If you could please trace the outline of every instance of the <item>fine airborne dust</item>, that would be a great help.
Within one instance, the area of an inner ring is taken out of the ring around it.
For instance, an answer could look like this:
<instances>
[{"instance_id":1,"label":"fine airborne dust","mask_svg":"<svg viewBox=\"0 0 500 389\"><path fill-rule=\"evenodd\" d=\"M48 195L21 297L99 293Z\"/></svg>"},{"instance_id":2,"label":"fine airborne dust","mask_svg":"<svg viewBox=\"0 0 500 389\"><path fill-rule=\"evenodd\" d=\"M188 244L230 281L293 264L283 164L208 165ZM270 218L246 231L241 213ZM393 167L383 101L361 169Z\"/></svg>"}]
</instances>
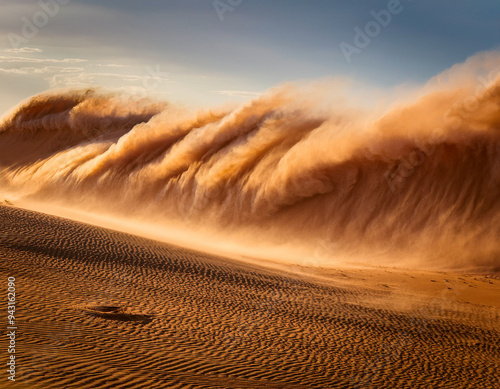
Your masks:
<instances>
[{"instance_id":1,"label":"fine airborne dust","mask_svg":"<svg viewBox=\"0 0 500 389\"><path fill-rule=\"evenodd\" d=\"M339 97L333 102L325 101L324 87L283 85L240 107L190 112L172 104L96 90L58 91L41 94L22 104L0 123L0 184L3 190L27 198L89 211L162 224L165 229L180 227L195 231L208 231L253 247L287 247L291 253L307 253L308 264L327 266L345 258L359 262L438 269L500 271L500 79L496 76L500 57L495 53L484 53L454 67L430 81L413 100L398 101L383 111L357 108Z\"/></svg>"}]
</instances>

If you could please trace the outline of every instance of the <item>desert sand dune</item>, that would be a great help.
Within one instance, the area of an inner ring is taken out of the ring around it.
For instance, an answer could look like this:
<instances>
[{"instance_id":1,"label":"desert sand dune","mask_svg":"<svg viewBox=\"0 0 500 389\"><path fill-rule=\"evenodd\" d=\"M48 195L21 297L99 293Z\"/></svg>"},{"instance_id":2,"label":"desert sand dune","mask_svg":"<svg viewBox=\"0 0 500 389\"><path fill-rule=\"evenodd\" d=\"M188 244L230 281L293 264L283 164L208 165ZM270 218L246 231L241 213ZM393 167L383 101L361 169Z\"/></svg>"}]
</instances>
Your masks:
<instances>
[{"instance_id":1,"label":"desert sand dune","mask_svg":"<svg viewBox=\"0 0 500 389\"><path fill-rule=\"evenodd\" d=\"M500 281L493 276L364 269L321 270L322 279L304 274L274 270L208 255L133 236L29 211L0 206L0 273L4 281L10 276L16 276L18 325L16 382L7 386L13 388L482 388L500 388Z\"/></svg>"}]
</instances>

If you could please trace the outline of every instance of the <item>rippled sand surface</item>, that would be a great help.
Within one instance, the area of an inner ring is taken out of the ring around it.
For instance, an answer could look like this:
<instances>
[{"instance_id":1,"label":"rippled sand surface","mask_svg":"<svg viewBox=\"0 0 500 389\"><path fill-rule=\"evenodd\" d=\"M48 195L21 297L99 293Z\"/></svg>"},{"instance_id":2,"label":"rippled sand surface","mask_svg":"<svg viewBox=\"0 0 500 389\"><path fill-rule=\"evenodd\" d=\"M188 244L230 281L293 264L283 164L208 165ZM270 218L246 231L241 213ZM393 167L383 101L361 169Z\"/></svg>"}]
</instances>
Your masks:
<instances>
[{"instance_id":1,"label":"rippled sand surface","mask_svg":"<svg viewBox=\"0 0 500 389\"><path fill-rule=\"evenodd\" d=\"M133 236L8 206L0 206L0 274L6 285L7 276L16 276L18 329L16 382L11 385L5 372L0 387L45 388L413 388L500 388L500 281L493 275L470 275L373 269L315 270L312 275L307 269L271 269L204 254ZM0 353L7 362L7 352Z\"/></svg>"}]
</instances>

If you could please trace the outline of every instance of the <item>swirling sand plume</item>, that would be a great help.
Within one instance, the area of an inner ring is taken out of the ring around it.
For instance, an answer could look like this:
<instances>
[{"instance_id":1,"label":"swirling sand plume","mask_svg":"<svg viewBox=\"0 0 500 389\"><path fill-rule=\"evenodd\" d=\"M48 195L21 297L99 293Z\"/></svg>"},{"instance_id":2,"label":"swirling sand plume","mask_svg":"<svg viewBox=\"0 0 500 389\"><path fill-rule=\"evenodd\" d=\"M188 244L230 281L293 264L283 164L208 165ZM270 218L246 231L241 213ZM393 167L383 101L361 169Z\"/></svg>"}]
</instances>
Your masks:
<instances>
[{"instance_id":1,"label":"swirling sand plume","mask_svg":"<svg viewBox=\"0 0 500 389\"><path fill-rule=\"evenodd\" d=\"M191 112L173 104L93 89L49 92L35 96L18 107L0 123L0 184L3 189L28 197L84 209L101 210L121 216L154 220L171 228L176 225L205 229L235 237L241 234L247 242L312 247L319 241L326 247L327 257L357 255L371 261L407 266L500 271L500 79L478 76L500 64L497 54L485 53L456 66L432 80L415 99L395 103L383 111L357 108L338 99L335 104L325 103L319 87L280 86L241 106Z\"/></svg>"}]
</instances>

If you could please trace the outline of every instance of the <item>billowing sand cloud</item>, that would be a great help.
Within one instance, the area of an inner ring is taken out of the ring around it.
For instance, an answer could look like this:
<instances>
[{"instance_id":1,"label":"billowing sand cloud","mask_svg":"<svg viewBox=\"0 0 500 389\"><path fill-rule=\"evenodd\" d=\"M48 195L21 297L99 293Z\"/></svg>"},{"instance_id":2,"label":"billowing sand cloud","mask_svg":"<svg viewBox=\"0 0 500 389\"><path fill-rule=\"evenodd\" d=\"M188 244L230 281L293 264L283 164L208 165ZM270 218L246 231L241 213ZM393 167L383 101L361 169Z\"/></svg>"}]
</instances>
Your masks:
<instances>
[{"instance_id":1,"label":"billowing sand cloud","mask_svg":"<svg viewBox=\"0 0 500 389\"><path fill-rule=\"evenodd\" d=\"M500 269L500 246L498 242L500 219L500 122L499 115L500 79L493 77L500 64L498 54L484 53L431 80L419 98L410 103L396 105L382 113L363 111L342 103L326 104L322 99L324 88L313 86L305 89L289 85L276 88L237 109L206 111L192 114L170 104L126 97L94 90L54 92L39 95L20 107L0 125L0 179L3 186L35 198L161 222L231 232L236 237L314 250L320 241L327 253L314 259L327 266L329 260L368 254L372 261L408 266L463 269Z\"/></svg>"}]
</instances>

